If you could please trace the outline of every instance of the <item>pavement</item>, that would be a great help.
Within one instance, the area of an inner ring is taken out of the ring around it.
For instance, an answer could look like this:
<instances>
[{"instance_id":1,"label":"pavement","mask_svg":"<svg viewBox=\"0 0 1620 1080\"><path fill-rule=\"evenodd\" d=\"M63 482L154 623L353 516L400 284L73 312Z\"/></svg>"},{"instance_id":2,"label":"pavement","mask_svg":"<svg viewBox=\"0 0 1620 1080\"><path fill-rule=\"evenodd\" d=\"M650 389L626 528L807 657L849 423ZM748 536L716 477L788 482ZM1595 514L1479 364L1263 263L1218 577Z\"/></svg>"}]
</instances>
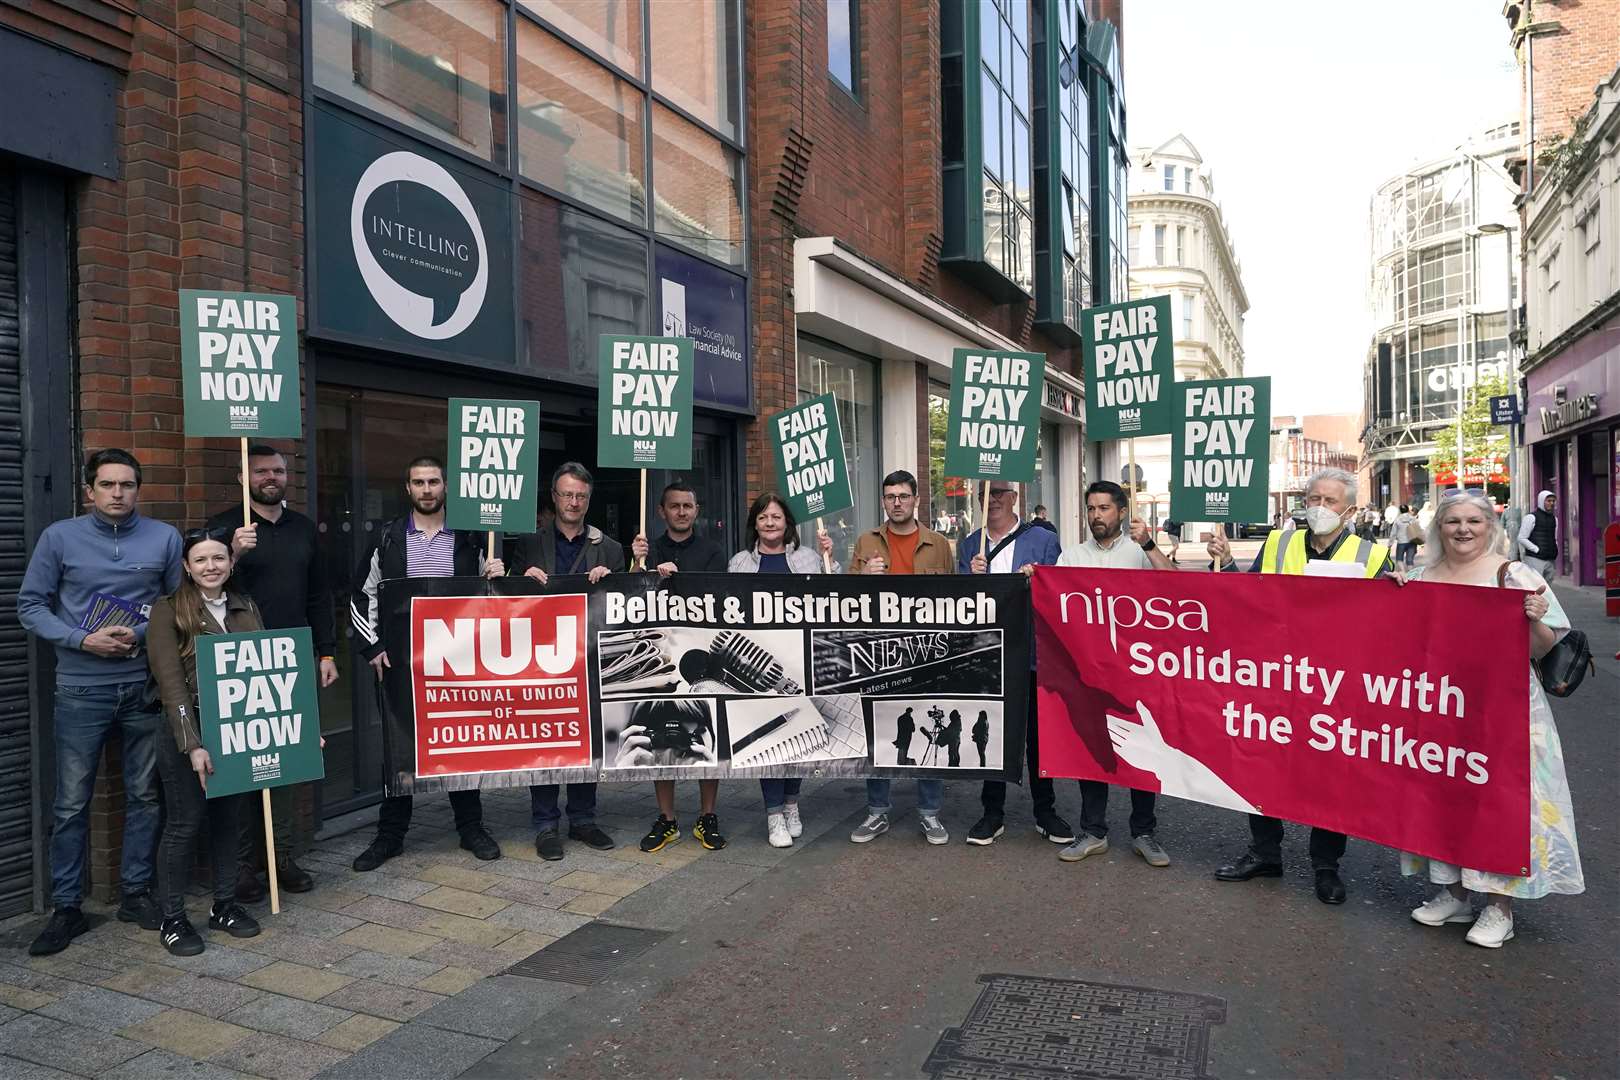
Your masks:
<instances>
[{"instance_id":1,"label":"pavement","mask_svg":"<svg viewBox=\"0 0 1620 1080\"><path fill-rule=\"evenodd\" d=\"M1159 1012L1141 1030L1181 1030L1186 1009L1188 1070L1170 1069L1163 1045L1138 1070L1062 1031L1042 1030L1028 1053L1058 1055L1044 1076L1610 1076L1620 1073L1620 845L1614 765L1620 758L1620 643L1597 590L1556 588L1574 623L1592 634L1600 671L1572 698L1554 703L1573 793L1587 892L1516 905L1516 939L1497 952L1466 945L1463 926L1429 930L1408 919L1430 886L1400 876L1395 852L1353 840L1343 866L1350 903L1324 907L1311 891L1302 830L1289 826L1284 879L1218 884L1211 870L1243 849L1248 834L1238 814L1162 798L1159 836L1175 863L1151 869L1127 848L1124 792L1114 792L1114 848L1076 865L1034 833L1022 792L1009 792L1008 834L988 849L960 843L978 812L976 784L948 784L944 815L954 842L930 848L916 829L908 784L897 784L895 829L867 846L845 841L865 805L859 780L807 781L802 804L807 833L789 850L767 847L755 784L722 784L720 810L730 846L706 853L689 838L656 856L635 849L656 808L647 785L602 785L599 819L622 846L602 855L570 843L565 861L545 864L534 855L524 790L485 792L486 817L506 856L484 864L458 848L446 802L421 798L405 854L368 875L347 868L372 835L366 814L329 826L304 863L319 879L313 893L285 896L282 915L254 906L266 932L242 941L212 935L202 956L173 958L147 933L86 905L97 927L56 957L27 957L40 916L0 923L0 1076L13 1080L71 1077L333 1077L948 1076L1031 1075L1027 1070L965 1071L940 1040L991 1001L1022 1009L1030 985L1103 996L1106 1016L1138 992ZM508 973L511 966L587 923L665 931L660 942L590 986ZM1059 810L1078 820L1076 786L1059 781ZM689 825L696 785L680 785L683 825Z\"/></svg>"}]
</instances>

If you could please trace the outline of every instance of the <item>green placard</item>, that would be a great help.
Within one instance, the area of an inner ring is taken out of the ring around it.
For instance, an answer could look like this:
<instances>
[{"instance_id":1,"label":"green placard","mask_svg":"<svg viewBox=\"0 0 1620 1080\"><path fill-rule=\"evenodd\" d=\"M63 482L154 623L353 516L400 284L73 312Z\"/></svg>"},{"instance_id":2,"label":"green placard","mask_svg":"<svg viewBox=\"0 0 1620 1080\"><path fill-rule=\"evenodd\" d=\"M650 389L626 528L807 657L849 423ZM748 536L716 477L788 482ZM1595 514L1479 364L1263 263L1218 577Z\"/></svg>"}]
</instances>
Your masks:
<instances>
[{"instance_id":1,"label":"green placard","mask_svg":"<svg viewBox=\"0 0 1620 1080\"><path fill-rule=\"evenodd\" d=\"M309 628L300 627L279 630L201 636L196 643L197 676L202 742L211 757L214 771L207 781L207 797L212 798L323 778L324 773L318 705L317 676Z\"/></svg>"},{"instance_id":2,"label":"green placard","mask_svg":"<svg viewBox=\"0 0 1620 1080\"><path fill-rule=\"evenodd\" d=\"M853 501L835 396L828 393L773 415L768 425L779 490L786 499L796 519L800 522L849 509Z\"/></svg>"},{"instance_id":3,"label":"green placard","mask_svg":"<svg viewBox=\"0 0 1620 1080\"><path fill-rule=\"evenodd\" d=\"M1208 522L1264 522L1270 520L1269 487L1270 427L1269 377L1175 383L1172 399L1176 420L1171 433L1171 519L1179 521Z\"/></svg>"},{"instance_id":4,"label":"green placard","mask_svg":"<svg viewBox=\"0 0 1620 1080\"><path fill-rule=\"evenodd\" d=\"M536 528L537 498L539 402L530 401L453 398L449 402L446 525L450 529L485 530L513 533L533 533Z\"/></svg>"},{"instance_id":5,"label":"green placard","mask_svg":"<svg viewBox=\"0 0 1620 1080\"><path fill-rule=\"evenodd\" d=\"M967 479L1004 479L1014 482L1030 482L1034 479L1040 409L1043 395L1045 354L1022 352L992 352L957 348L953 355L953 374L944 463L945 475Z\"/></svg>"},{"instance_id":6,"label":"green placard","mask_svg":"<svg viewBox=\"0 0 1620 1080\"><path fill-rule=\"evenodd\" d=\"M1086 438L1095 441L1170 433L1172 425L1171 389L1174 384L1174 347L1170 297L1159 296L1088 309L1082 312L1082 357L1086 395Z\"/></svg>"},{"instance_id":7,"label":"green placard","mask_svg":"<svg viewBox=\"0 0 1620 1080\"><path fill-rule=\"evenodd\" d=\"M692 463L693 344L689 338L602 335L599 339L598 467L688 469Z\"/></svg>"},{"instance_id":8,"label":"green placard","mask_svg":"<svg viewBox=\"0 0 1620 1080\"><path fill-rule=\"evenodd\" d=\"M181 353L185 403L184 430L188 436L299 437L302 429L295 297L286 295L180 290Z\"/></svg>"}]
</instances>

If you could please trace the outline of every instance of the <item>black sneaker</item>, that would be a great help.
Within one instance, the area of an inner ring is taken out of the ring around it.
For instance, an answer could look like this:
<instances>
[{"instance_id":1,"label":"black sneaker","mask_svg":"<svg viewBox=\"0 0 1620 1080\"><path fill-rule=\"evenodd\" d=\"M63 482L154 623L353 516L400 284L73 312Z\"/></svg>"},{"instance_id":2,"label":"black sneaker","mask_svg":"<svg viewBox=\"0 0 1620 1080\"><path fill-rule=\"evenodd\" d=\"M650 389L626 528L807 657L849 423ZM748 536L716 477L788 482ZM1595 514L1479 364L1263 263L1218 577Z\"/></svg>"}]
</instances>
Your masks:
<instances>
[{"instance_id":1,"label":"black sneaker","mask_svg":"<svg viewBox=\"0 0 1620 1080\"><path fill-rule=\"evenodd\" d=\"M314 887L314 880L311 874L298 865L292 858L278 856L276 861L278 885L281 890L292 893L303 893L311 891ZM239 881L237 893L238 899L242 899Z\"/></svg>"},{"instance_id":2,"label":"black sneaker","mask_svg":"<svg viewBox=\"0 0 1620 1080\"><path fill-rule=\"evenodd\" d=\"M537 833L535 841L536 852L544 861L561 861L564 857L564 851L560 834L556 828L550 828Z\"/></svg>"},{"instance_id":3,"label":"black sneaker","mask_svg":"<svg viewBox=\"0 0 1620 1080\"><path fill-rule=\"evenodd\" d=\"M72 939L88 931L91 927L78 906L66 907L56 907L46 926L30 945L29 954L35 956L52 955L65 949Z\"/></svg>"},{"instance_id":4,"label":"black sneaker","mask_svg":"<svg viewBox=\"0 0 1620 1080\"><path fill-rule=\"evenodd\" d=\"M650 853L656 852L671 844L679 841L681 837L677 822L665 818L660 814L639 844L641 851Z\"/></svg>"},{"instance_id":5,"label":"black sneaker","mask_svg":"<svg viewBox=\"0 0 1620 1080\"><path fill-rule=\"evenodd\" d=\"M568 835L569 839L581 842L596 850L610 850L615 847L615 843L605 831L593 823L569 827Z\"/></svg>"},{"instance_id":6,"label":"black sneaker","mask_svg":"<svg viewBox=\"0 0 1620 1080\"><path fill-rule=\"evenodd\" d=\"M176 956L193 956L201 954L204 950L204 943L193 927L186 915L181 915L164 919L160 928L160 939L169 953Z\"/></svg>"},{"instance_id":7,"label":"black sneaker","mask_svg":"<svg viewBox=\"0 0 1620 1080\"><path fill-rule=\"evenodd\" d=\"M235 888L235 895L238 900L245 903L251 903L263 900L266 895L266 889L254 869L246 865L241 865L238 870Z\"/></svg>"},{"instance_id":8,"label":"black sneaker","mask_svg":"<svg viewBox=\"0 0 1620 1080\"><path fill-rule=\"evenodd\" d=\"M1058 844L1067 844L1072 843L1075 837L1072 827L1065 819L1053 812L1038 816L1036 822L1036 832L1051 842Z\"/></svg>"},{"instance_id":9,"label":"black sneaker","mask_svg":"<svg viewBox=\"0 0 1620 1080\"><path fill-rule=\"evenodd\" d=\"M388 839L378 835L368 847L353 860L352 866L354 870L361 872L373 871L390 859L403 853L403 841Z\"/></svg>"},{"instance_id":10,"label":"black sneaker","mask_svg":"<svg viewBox=\"0 0 1620 1080\"><path fill-rule=\"evenodd\" d=\"M501 858L501 851L497 842L482 824L469 826L461 832L461 847L473 853L477 859L485 862Z\"/></svg>"},{"instance_id":11,"label":"black sneaker","mask_svg":"<svg viewBox=\"0 0 1620 1080\"><path fill-rule=\"evenodd\" d=\"M998 816L984 815L969 830L966 839L967 844L977 846L987 846L991 844L1005 832L1002 818Z\"/></svg>"},{"instance_id":12,"label":"black sneaker","mask_svg":"<svg viewBox=\"0 0 1620 1080\"><path fill-rule=\"evenodd\" d=\"M697 820L693 830L693 835L706 850L720 850L726 846L726 840L720 832L717 815L710 813L701 815Z\"/></svg>"},{"instance_id":13,"label":"black sneaker","mask_svg":"<svg viewBox=\"0 0 1620 1080\"><path fill-rule=\"evenodd\" d=\"M158 930L162 921L161 911L148 890L125 895L116 913L117 919L122 922L139 924L143 930Z\"/></svg>"},{"instance_id":14,"label":"black sneaker","mask_svg":"<svg viewBox=\"0 0 1620 1080\"><path fill-rule=\"evenodd\" d=\"M214 903L207 925L212 930L222 930L237 938L249 938L259 935L261 927L235 900Z\"/></svg>"}]
</instances>

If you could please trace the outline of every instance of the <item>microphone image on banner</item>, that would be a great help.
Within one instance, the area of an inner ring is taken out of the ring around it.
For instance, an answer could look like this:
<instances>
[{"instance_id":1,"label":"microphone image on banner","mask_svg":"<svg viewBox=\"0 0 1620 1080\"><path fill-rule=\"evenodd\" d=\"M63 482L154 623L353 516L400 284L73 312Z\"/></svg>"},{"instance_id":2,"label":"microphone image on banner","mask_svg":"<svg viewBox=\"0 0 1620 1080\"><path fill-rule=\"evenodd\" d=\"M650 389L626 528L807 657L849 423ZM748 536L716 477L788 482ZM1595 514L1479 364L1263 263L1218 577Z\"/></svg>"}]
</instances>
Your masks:
<instances>
[{"instance_id":1,"label":"microphone image on banner","mask_svg":"<svg viewBox=\"0 0 1620 1080\"><path fill-rule=\"evenodd\" d=\"M715 635L708 650L692 649L683 654L679 664L680 676L696 690L701 683L716 682L731 690L747 693L797 695L802 694L802 688L787 675L781 663L761 646L734 631L727 630Z\"/></svg>"}]
</instances>

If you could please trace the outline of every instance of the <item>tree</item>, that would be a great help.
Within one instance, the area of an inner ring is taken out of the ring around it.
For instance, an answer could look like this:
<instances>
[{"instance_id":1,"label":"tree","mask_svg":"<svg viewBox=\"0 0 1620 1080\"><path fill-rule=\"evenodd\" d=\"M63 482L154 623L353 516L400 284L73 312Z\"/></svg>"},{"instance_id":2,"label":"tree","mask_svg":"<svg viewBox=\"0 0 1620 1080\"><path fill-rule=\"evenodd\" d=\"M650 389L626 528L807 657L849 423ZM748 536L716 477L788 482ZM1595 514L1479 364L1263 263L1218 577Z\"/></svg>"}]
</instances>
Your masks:
<instances>
[{"instance_id":1,"label":"tree","mask_svg":"<svg viewBox=\"0 0 1620 1080\"><path fill-rule=\"evenodd\" d=\"M1478 379L1473 387L1465 389L1465 401L1461 423L1463 462L1462 476L1466 485L1471 477L1479 477L1482 484L1488 479L1494 462L1507 456L1509 445L1506 434L1491 423L1489 398L1510 393L1506 374ZM1431 457L1431 475L1456 474L1458 424L1453 422L1435 433L1435 449Z\"/></svg>"}]
</instances>

